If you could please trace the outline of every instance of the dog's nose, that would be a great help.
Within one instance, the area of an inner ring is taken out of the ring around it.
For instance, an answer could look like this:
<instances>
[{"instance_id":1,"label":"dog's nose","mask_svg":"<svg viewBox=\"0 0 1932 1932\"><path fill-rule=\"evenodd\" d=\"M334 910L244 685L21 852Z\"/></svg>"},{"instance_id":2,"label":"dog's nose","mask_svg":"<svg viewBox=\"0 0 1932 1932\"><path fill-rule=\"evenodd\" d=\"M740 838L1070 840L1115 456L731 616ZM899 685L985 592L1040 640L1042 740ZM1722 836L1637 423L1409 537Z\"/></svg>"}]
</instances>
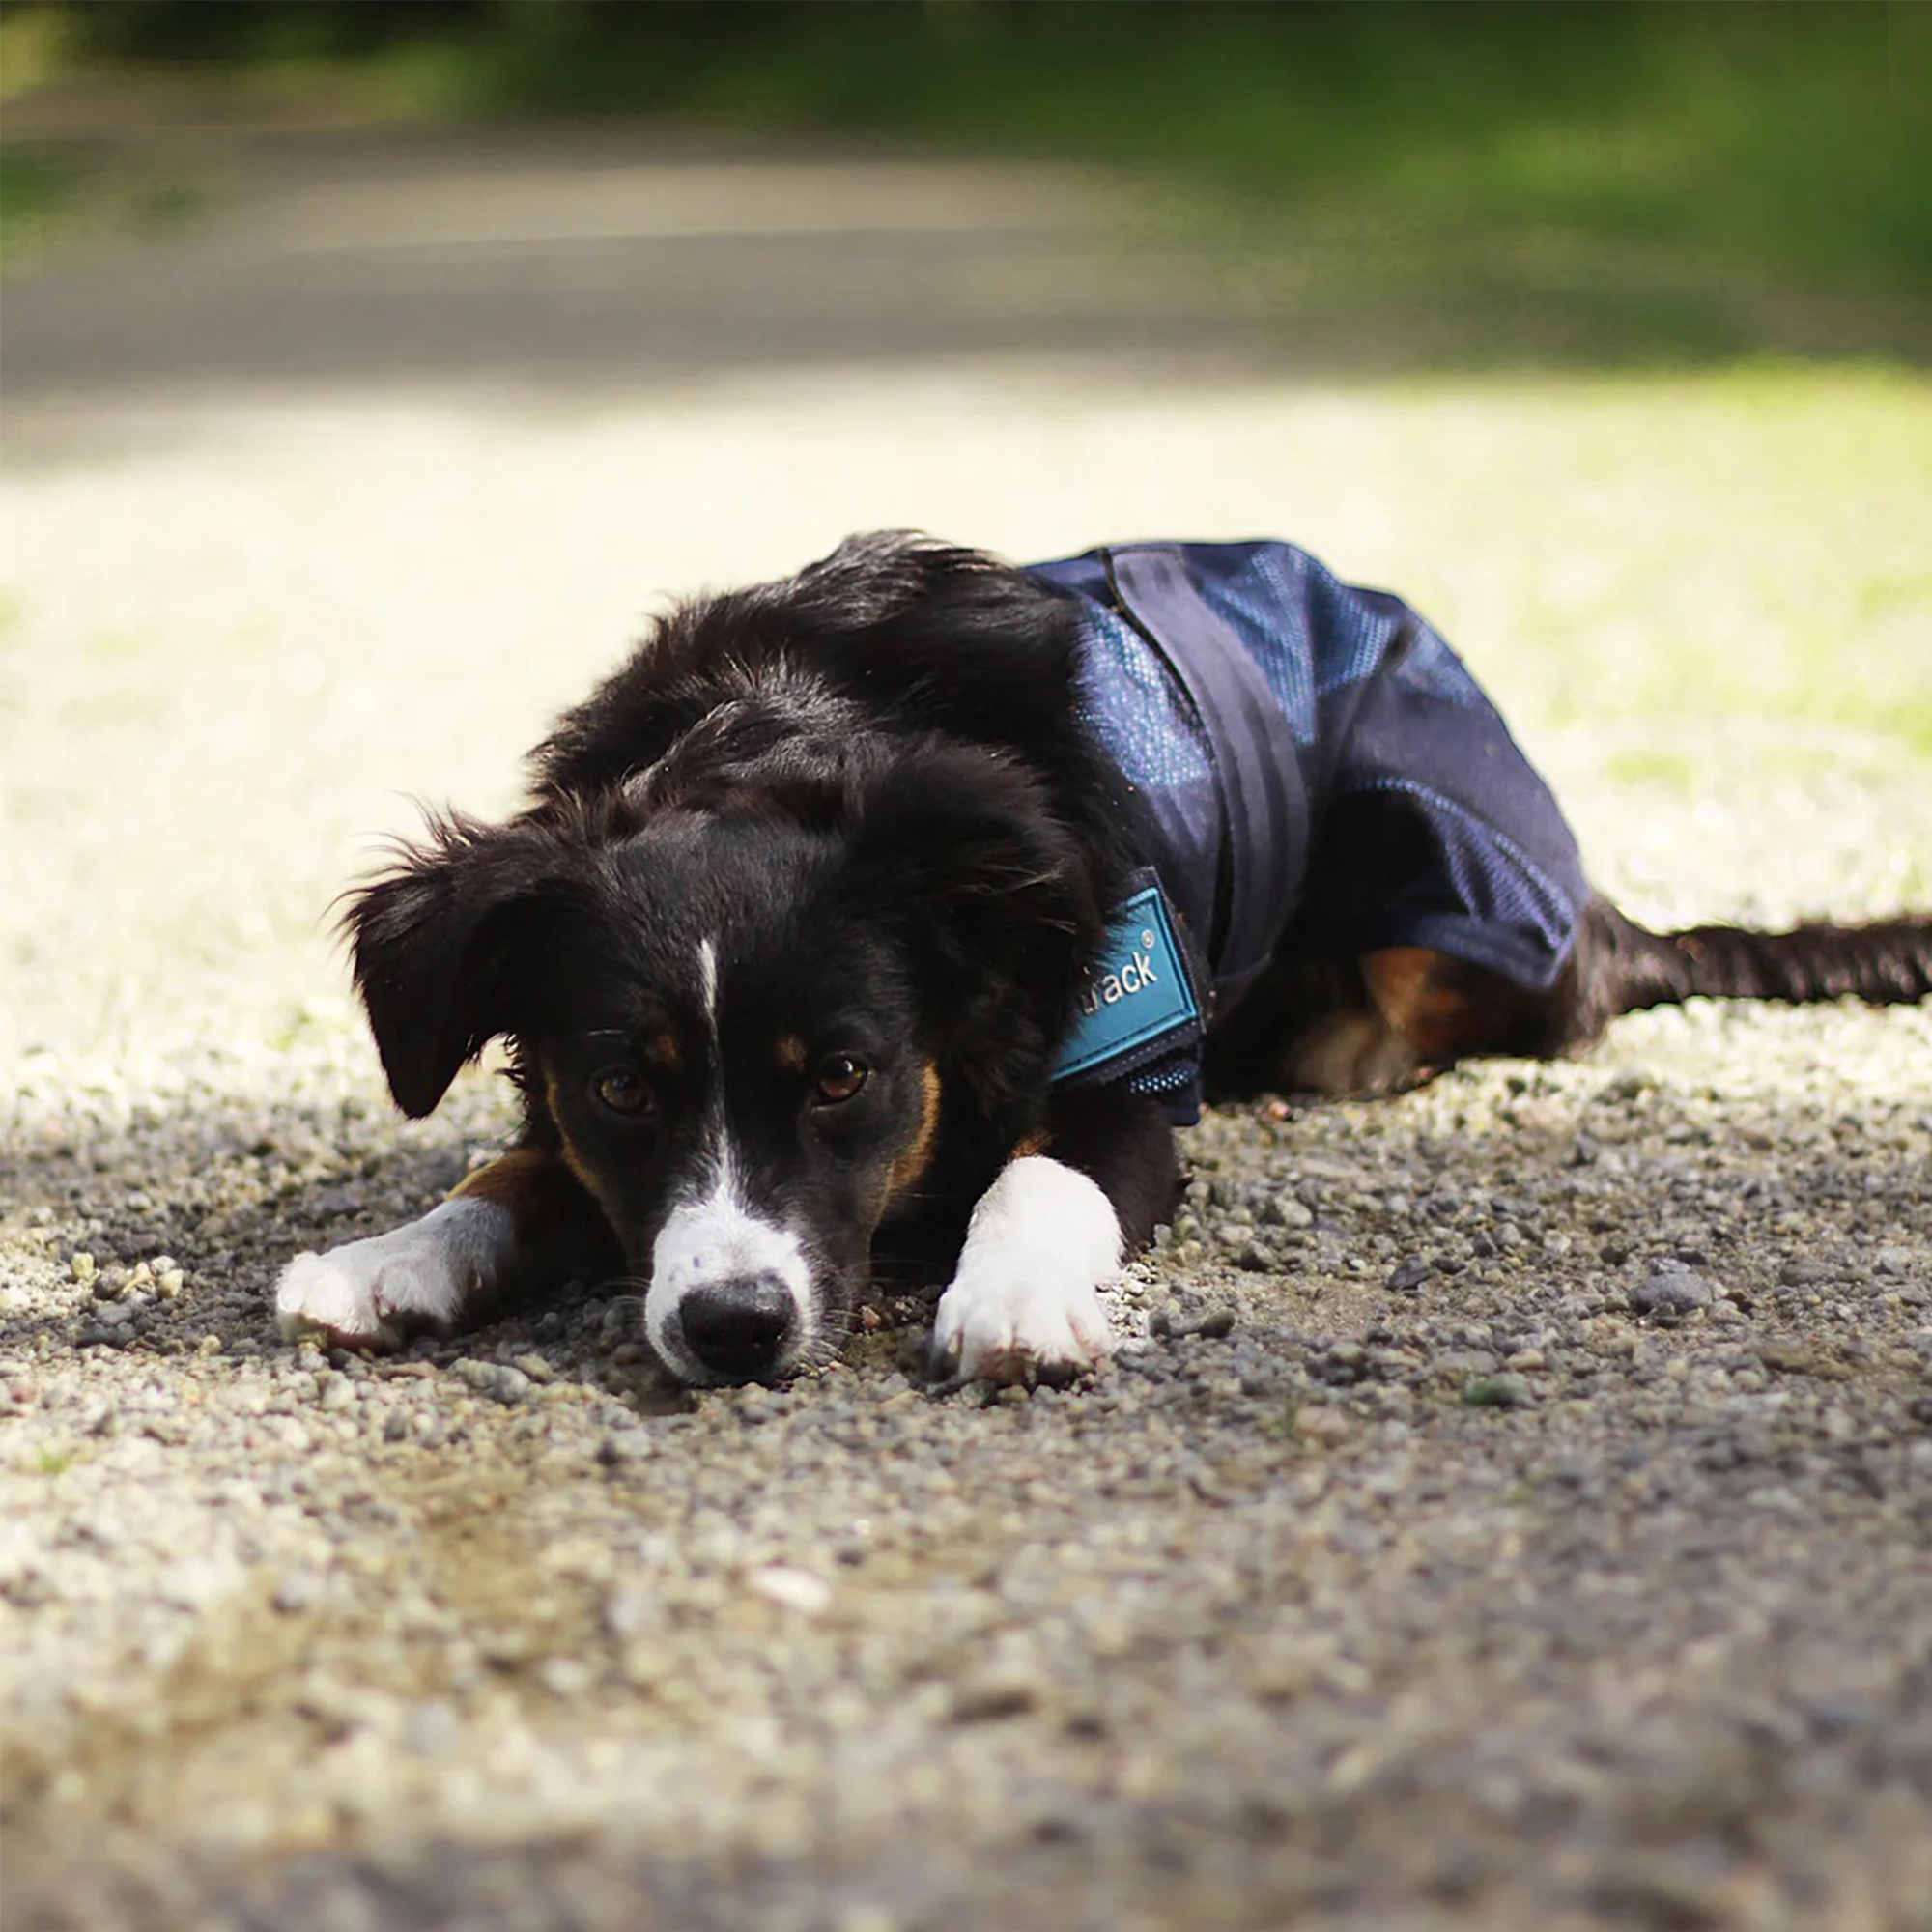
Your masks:
<instances>
[{"instance_id":1,"label":"dog's nose","mask_svg":"<svg viewBox=\"0 0 1932 1932\"><path fill-rule=\"evenodd\" d=\"M704 1367L724 1377L749 1380L770 1371L794 1321L796 1308L792 1293L776 1274L755 1274L708 1283L690 1291L679 1304L678 1315L686 1345Z\"/></svg>"}]
</instances>

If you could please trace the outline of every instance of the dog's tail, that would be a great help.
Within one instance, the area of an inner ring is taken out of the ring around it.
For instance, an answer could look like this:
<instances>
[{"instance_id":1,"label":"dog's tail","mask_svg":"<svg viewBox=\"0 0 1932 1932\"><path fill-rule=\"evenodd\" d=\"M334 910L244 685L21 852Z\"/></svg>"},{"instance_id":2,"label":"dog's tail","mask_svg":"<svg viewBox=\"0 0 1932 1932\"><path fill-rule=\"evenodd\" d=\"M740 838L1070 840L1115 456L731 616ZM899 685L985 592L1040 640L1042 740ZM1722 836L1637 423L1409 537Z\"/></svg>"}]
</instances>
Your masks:
<instances>
[{"instance_id":1,"label":"dog's tail","mask_svg":"<svg viewBox=\"0 0 1932 1932\"><path fill-rule=\"evenodd\" d=\"M1600 897L1589 907L1585 923L1596 927L1596 954L1602 978L1596 990L1605 1015L1682 1002L1696 996L1809 1004L1850 997L1880 1005L1918 1002L1932 996L1932 917L1909 916L1854 925L1810 921L1777 932L1726 925L1702 925L1661 933L1647 930Z\"/></svg>"}]
</instances>

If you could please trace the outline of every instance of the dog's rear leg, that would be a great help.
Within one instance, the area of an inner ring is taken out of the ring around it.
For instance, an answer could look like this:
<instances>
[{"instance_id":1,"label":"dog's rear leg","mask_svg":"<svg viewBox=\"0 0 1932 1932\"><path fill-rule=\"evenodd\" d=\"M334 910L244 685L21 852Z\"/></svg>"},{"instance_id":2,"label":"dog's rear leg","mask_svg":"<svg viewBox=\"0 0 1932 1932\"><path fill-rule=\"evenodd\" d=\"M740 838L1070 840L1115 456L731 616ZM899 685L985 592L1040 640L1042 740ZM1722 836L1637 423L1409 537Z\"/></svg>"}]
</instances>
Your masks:
<instances>
[{"instance_id":1,"label":"dog's rear leg","mask_svg":"<svg viewBox=\"0 0 1932 1932\"><path fill-rule=\"evenodd\" d=\"M519 1149L470 1175L440 1206L406 1227L320 1254L299 1254L283 1270L275 1290L276 1321L286 1339L318 1336L342 1345L388 1350L418 1331L444 1334L475 1324L519 1296L566 1277L573 1267L606 1272L617 1258L612 1238L589 1196L562 1164L537 1148Z\"/></svg>"},{"instance_id":2,"label":"dog's rear leg","mask_svg":"<svg viewBox=\"0 0 1932 1932\"><path fill-rule=\"evenodd\" d=\"M1807 1003L1853 996L1877 1005L1932 998L1932 919L1916 916L1851 927L1814 921L1781 933L1713 924L1660 934L1639 926L1599 895L1585 908L1570 956L1549 988L1529 991L1486 969L1421 947L1390 947L1340 961L1280 958L1209 1040L1208 1071L1214 1092L1237 1096L1275 1088L1333 1094L1384 1093L1409 1086L1466 1057L1499 1054L1547 1059L1583 1052L1623 1013L1700 996Z\"/></svg>"},{"instance_id":3,"label":"dog's rear leg","mask_svg":"<svg viewBox=\"0 0 1932 1932\"><path fill-rule=\"evenodd\" d=\"M1282 1091L1344 1094L1384 1094L1408 1088L1467 1055L1503 1052L1542 1053L1538 996L1526 995L1492 973L1422 947L1390 947L1344 959L1277 958L1262 981L1210 1037L1207 1065L1210 1090L1218 1098Z\"/></svg>"},{"instance_id":4,"label":"dog's rear leg","mask_svg":"<svg viewBox=\"0 0 1932 1932\"><path fill-rule=\"evenodd\" d=\"M1358 966L1373 1015L1386 1027L1387 1039L1372 1049L1379 1068L1398 1067L1404 1052L1412 1056L1415 1074L1426 1074L1463 1057L1499 1053L1545 1059L1582 1052L1597 1042L1609 1021L1627 1012L1701 997L1810 1004L1850 997L1875 1004L1912 1003L1932 996L1932 919L1908 917L1853 927L1813 921L1780 933L1712 924L1658 934L1638 925L1599 895L1586 905L1571 953L1553 983L1544 991L1524 990L1490 972L1423 949L1394 948L1363 955ZM1371 1039L1355 1015L1356 1037Z\"/></svg>"}]
</instances>

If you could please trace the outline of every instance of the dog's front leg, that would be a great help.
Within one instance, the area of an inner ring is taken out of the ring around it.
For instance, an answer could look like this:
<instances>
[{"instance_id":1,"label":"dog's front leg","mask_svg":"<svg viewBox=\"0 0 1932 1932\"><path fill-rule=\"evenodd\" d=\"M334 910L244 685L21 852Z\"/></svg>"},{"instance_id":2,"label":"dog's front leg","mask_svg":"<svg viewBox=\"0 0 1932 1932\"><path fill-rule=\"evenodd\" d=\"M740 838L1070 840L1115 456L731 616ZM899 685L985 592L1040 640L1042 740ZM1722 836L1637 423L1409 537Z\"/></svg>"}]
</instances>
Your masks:
<instances>
[{"instance_id":1,"label":"dog's front leg","mask_svg":"<svg viewBox=\"0 0 1932 1932\"><path fill-rule=\"evenodd\" d=\"M1113 1352L1113 1336L1097 1292L1171 1212L1179 1188L1179 1163L1172 1129L1155 1104L1122 1091L1074 1090L1057 1094L1047 1131L1011 1159L975 1207L954 1275L938 1304L933 1340L934 1373L951 1379L1064 1382L1097 1368Z\"/></svg>"},{"instance_id":2,"label":"dog's front leg","mask_svg":"<svg viewBox=\"0 0 1932 1932\"><path fill-rule=\"evenodd\" d=\"M446 1200L423 1217L399 1229L322 1253L299 1254L284 1268L275 1290L275 1311L280 1331L290 1340L312 1336L346 1346L384 1350L398 1348L413 1332L444 1334L474 1324L517 1295L565 1277L573 1261L601 1262L614 1258L610 1235L589 1197L562 1164L536 1148L516 1150L468 1177Z\"/></svg>"}]
</instances>

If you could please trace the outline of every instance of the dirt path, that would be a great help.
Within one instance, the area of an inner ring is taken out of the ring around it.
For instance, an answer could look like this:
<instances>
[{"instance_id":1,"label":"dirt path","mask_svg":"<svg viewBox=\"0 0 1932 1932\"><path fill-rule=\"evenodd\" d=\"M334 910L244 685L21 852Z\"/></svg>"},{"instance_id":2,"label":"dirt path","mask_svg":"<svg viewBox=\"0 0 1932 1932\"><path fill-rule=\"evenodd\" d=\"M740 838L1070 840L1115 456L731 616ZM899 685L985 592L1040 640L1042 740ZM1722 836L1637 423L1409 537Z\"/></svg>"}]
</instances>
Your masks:
<instances>
[{"instance_id":1,"label":"dirt path","mask_svg":"<svg viewBox=\"0 0 1932 1932\"><path fill-rule=\"evenodd\" d=\"M1202 1130L1190 1212L1119 1299L1128 1354L1086 1393L933 1401L905 1377L906 1310L816 1383L685 1401L655 1386L626 1310L591 1296L389 1364L281 1349L262 1291L288 1252L382 1227L437 1196L505 1120L488 1078L420 1127L392 1121L325 933L327 901L422 796L501 804L523 749L668 591L791 567L855 526L911 523L1032 556L1131 534L1285 534L1419 597L1499 688L1614 884L1650 914L1872 910L1928 895L1927 770L1905 740L1832 704L1711 721L1709 662L1736 649L1795 679L1821 623L1857 612L1861 688L1908 693L1932 666L1923 384L1853 372L1732 381L1342 382L1105 185L1029 171L527 136L501 143L314 133L193 147L214 197L185 233L71 257L6 294L0 633L0 1917L24 1927L1637 1927L1897 1932L1932 1924L1932 1016L1697 1012L1634 1020L1587 1066L1473 1071L1398 1104L1239 1115Z\"/></svg>"}]
</instances>

